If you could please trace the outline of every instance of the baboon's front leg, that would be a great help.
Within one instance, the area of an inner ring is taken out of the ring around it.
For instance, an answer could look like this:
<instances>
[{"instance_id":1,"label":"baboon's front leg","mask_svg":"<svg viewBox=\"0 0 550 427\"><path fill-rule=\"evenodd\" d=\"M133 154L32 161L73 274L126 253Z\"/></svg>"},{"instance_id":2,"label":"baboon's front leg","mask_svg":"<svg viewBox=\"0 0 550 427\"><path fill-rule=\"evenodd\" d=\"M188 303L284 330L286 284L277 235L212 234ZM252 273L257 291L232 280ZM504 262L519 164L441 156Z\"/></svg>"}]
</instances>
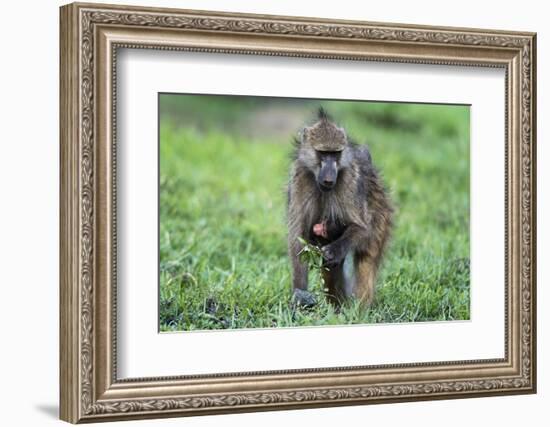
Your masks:
<instances>
[{"instance_id":1,"label":"baboon's front leg","mask_svg":"<svg viewBox=\"0 0 550 427\"><path fill-rule=\"evenodd\" d=\"M345 258L350 251L354 251L354 264L355 266L352 295L360 301L362 305L367 306L372 303L375 291L375 284L379 261L379 246L365 227L354 225L349 225L341 237L332 243L323 247L323 254L328 263L336 264L340 268Z\"/></svg>"},{"instance_id":2,"label":"baboon's front leg","mask_svg":"<svg viewBox=\"0 0 550 427\"><path fill-rule=\"evenodd\" d=\"M329 265L337 265L343 262L347 254L358 246L365 244L366 239L368 239L368 235L365 228L354 224L350 224L339 239L323 247L322 250L323 256Z\"/></svg>"},{"instance_id":3,"label":"baboon's front leg","mask_svg":"<svg viewBox=\"0 0 550 427\"><path fill-rule=\"evenodd\" d=\"M325 267L322 271L324 281L325 291L330 302L331 302L338 307L345 298L344 282L343 271L343 265L337 265L339 266Z\"/></svg>"},{"instance_id":4,"label":"baboon's front leg","mask_svg":"<svg viewBox=\"0 0 550 427\"><path fill-rule=\"evenodd\" d=\"M292 269L293 302L298 306L308 308L316 305L316 300L313 294L307 291L308 285L308 265L300 260L299 254L302 249L302 244L297 240L294 242L289 241L289 254L291 259Z\"/></svg>"},{"instance_id":5,"label":"baboon's front leg","mask_svg":"<svg viewBox=\"0 0 550 427\"><path fill-rule=\"evenodd\" d=\"M308 269L307 264L301 261L299 257L299 252L302 250L301 245L294 245L291 249L292 276L293 289L307 290L308 286Z\"/></svg>"}]
</instances>

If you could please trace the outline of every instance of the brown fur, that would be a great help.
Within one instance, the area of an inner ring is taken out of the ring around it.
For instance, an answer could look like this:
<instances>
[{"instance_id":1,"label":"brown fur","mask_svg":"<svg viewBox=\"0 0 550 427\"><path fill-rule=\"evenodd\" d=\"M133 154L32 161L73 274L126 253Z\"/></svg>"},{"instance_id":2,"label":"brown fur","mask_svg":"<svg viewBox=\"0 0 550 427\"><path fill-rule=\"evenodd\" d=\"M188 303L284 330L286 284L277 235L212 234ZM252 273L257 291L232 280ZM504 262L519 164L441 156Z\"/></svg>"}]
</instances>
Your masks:
<instances>
[{"instance_id":1,"label":"brown fur","mask_svg":"<svg viewBox=\"0 0 550 427\"><path fill-rule=\"evenodd\" d=\"M298 144L295 159L291 168L288 190L288 246L293 276L293 289L308 290L308 268L300 260L298 255L302 247L297 237L321 246L328 271L323 272L329 298L338 303L348 297L355 297L365 304L370 304L374 297L376 277L391 230L393 210L391 202L380 177L372 162L368 147L350 143L344 130L336 126L321 109L317 123L305 129ZM332 189L323 191L319 183L326 152L338 158L334 166L337 170L337 178ZM326 221L329 236L319 237L312 232L314 225ZM351 252L353 264L353 275L346 275L344 261ZM330 140L335 135L344 135L344 144L340 138L330 147ZM318 150L320 139L323 143L322 150ZM319 134L325 128L325 134ZM317 131L314 136L312 128Z\"/></svg>"}]
</instances>

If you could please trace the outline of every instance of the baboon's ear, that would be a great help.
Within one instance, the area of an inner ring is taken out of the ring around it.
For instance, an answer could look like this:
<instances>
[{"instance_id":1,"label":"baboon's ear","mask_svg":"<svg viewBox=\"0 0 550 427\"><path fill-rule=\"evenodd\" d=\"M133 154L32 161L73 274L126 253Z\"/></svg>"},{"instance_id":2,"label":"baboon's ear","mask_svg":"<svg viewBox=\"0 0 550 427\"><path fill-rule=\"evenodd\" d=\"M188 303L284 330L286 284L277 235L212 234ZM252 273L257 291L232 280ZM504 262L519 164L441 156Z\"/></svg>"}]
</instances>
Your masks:
<instances>
[{"instance_id":1,"label":"baboon's ear","mask_svg":"<svg viewBox=\"0 0 550 427\"><path fill-rule=\"evenodd\" d=\"M343 139L347 142L347 134L344 128L342 127L337 127L337 130L340 134Z\"/></svg>"},{"instance_id":2,"label":"baboon's ear","mask_svg":"<svg viewBox=\"0 0 550 427\"><path fill-rule=\"evenodd\" d=\"M311 128L309 127L304 127L301 132L300 137L301 142L306 144L309 139L311 131Z\"/></svg>"}]
</instances>

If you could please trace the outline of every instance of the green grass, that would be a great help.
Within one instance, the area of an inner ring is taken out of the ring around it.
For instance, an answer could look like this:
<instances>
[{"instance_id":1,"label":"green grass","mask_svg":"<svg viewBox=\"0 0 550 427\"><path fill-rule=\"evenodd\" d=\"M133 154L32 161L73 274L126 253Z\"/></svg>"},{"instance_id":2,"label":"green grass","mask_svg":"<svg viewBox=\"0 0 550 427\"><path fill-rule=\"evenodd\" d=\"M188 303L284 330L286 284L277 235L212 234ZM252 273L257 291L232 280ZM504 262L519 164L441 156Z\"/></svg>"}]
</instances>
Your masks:
<instances>
[{"instance_id":1,"label":"green grass","mask_svg":"<svg viewBox=\"0 0 550 427\"><path fill-rule=\"evenodd\" d=\"M161 100L160 160L160 326L162 331L300 326L469 319L470 294L469 267L469 111L467 107L399 104L343 102L321 102L362 144L365 135L376 164L381 171L397 208L394 233L379 276L375 303L365 310L352 300L337 312L323 297L318 274L311 274L310 287L320 303L313 309L301 310L292 308L289 260L286 253L285 188L290 160L291 133L285 141L267 133L263 138L249 137L240 127L254 125L254 114L259 110L269 111L271 104L254 99L164 95ZM308 117L319 102L294 103L292 108ZM280 109L287 101L275 104Z\"/></svg>"}]
</instances>

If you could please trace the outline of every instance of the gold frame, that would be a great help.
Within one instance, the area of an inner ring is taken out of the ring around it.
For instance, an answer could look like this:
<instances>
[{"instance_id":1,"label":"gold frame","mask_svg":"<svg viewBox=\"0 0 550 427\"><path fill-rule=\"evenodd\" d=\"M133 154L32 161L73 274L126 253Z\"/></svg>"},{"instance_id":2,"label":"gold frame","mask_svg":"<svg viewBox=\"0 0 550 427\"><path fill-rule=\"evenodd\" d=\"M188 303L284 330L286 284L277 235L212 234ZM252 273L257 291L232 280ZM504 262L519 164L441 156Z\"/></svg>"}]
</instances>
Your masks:
<instances>
[{"instance_id":1,"label":"gold frame","mask_svg":"<svg viewBox=\"0 0 550 427\"><path fill-rule=\"evenodd\" d=\"M60 418L72 423L137 418L143 418L451 398L536 392L535 290L536 268L535 72L536 35L532 33L361 22L92 4L72 4L61 7L60 66L61 209L60 228ZM183 377L116 380L116 229L115 145L116 53L119 47L160 49L399 62L500 67L506 70L506 129L505 290L506 294L505 355L503 359L395 365L223 374Z\"/></svg>"}]
</instances>

